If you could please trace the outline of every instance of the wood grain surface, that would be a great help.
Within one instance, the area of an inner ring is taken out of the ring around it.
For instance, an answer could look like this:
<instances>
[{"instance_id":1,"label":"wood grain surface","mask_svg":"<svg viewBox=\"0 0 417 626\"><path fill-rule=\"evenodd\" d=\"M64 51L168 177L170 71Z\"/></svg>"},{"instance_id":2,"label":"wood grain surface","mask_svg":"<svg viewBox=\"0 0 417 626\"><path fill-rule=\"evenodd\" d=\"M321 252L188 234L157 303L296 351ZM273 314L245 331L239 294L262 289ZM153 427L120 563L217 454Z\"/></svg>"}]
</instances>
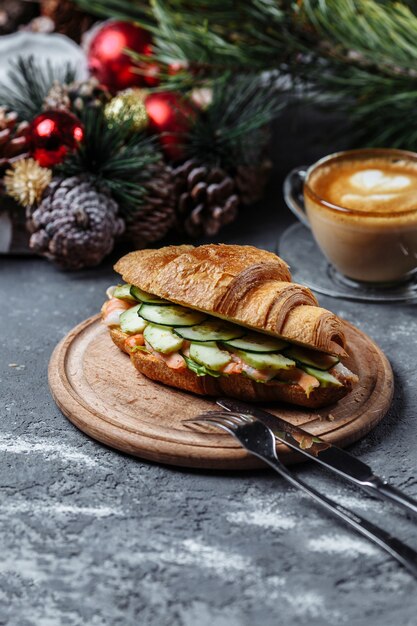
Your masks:
<instances>
[{"instance_id":1,"label":"wood grain surface","mask_svg":"<svg viewBox=\"0 0 417 626\"><path fill-rule=\"evenodd\" d=\"M244 451L231 436L212 427L202 428L182 424L183 420L216 407L213 399L200 397L155 383L136 371L127 355L121 352L110 339L107 328L101 324L99 316L95 316L78 325L55 348L49 364L49 384L55 402L72 423L88 435L107 445L127 453L153 461L181 466L212 469L248 469L262 466L261 462ZM360 381L349 395L333 406L312 410L281 405L261 405L268 410L278 413L285 419L339 446L345 446L364 436L383 418L391 403L393 391L393 376L389 362L381 350L366 335L350 324L345 324L350 355L346 365L359 376ZM277 450L285 464L306 459L280 443Z\"/></svg>"}]
</instances>

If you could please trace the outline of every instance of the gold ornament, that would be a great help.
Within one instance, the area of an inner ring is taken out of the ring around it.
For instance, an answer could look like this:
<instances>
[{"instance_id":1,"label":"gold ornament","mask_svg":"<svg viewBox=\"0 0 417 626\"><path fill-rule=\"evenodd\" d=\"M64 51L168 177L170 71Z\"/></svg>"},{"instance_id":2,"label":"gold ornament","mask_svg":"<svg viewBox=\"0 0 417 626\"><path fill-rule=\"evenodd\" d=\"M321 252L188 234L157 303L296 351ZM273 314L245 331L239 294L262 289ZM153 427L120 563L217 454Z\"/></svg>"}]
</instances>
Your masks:
<instances>
[{"instance_id":1,"label":"gold ornament","mask_svg":"<svg viewBox=\"0 0 417 626\"><path fill-rule=\"evenodd\" d=\"M5 172L4 183L7 194L17 201L21 205L26 207L35 205L40 201L44 190L50 184L52 177L52 171L39 165L33 158L19 160L12 164L10 169Z\"/></svg>"},{"instance_id":2,"label":"gold ornament","mask_svg":"<svg viewBox=\"0 0 417 626\"><path fill-rule=\"evenodd\" d=\"M110 101L105 107L104 112L107 120L110 126L114 125L130 123L133 131L138 132L145 129L148 123L148 117L145 105L145 99L147 95L147 91L139 88L129 88L119 93L114 97Z\"/></svg>"}]
</instances>

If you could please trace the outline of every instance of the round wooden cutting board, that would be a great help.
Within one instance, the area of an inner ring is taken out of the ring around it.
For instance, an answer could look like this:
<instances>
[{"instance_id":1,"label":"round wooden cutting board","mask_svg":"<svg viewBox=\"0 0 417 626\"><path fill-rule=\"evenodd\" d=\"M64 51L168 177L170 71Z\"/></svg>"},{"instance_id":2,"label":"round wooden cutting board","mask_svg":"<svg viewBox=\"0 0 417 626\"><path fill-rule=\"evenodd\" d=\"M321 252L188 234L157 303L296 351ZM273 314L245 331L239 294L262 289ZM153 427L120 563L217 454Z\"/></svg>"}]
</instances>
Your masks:
<instances>
[{"instance_id":1,"label":"round wooden cutting board","mask_svg":"<svg viewBox=\"0 0 417 626\"><path fill-rule=\"evenodd\" d=\"M231 436L212 427L203 428L182 424L184 420L216 407L213 400L164 386L148 379L136 371L127 355L119 350L111 341L107 328L101 324L99 316L95 316L78 325L55 348L49 364L49 383L52 394L59 408L74 424L88 435L109 446L149 460L182 466L215 469L244 469L262 466L261 462L244 451ZM393 390L393 375L388 360L380 349L363 333L347 323L346 334L351 355L345 364L359 376L360 382L348 396L333 406L312 410L281 405L262 405L269 411L279 413L284 419L340 446L348 445L363 436L380 421L390 406ZM287 463L306 459L280 443L278 449L282 460Z\"/></svg>"}]
</instances>

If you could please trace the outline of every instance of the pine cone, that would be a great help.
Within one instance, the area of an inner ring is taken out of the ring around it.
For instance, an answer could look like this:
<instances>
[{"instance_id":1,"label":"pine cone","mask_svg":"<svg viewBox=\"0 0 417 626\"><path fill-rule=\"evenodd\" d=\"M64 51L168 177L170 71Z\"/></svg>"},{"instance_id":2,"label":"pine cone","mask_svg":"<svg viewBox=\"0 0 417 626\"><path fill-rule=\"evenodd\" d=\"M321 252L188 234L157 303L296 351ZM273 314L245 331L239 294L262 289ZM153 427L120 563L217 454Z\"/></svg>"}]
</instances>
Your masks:
<instances>
[{"instance_id":1,"label":"pine cone","mask_svg":"<svg viewBox=\"0 0 417 626\"><path fill-rule=\"evenodd\" d=\"M78 43L80 42L82 34L87 31L96 20L96 18L77 7L76 3L70 0L41 0L41 14L51 19L54 23L54 31L66 35Z\"/></svg>"},{"instance_id":2,"label":"pine cone","mask_svg":"<svg viewBox=\"0 0 417 626\"><path fill-rule=\"evenodd\" d=\"M63 179L54 179L48 188L39 206L32 214L27 227L33 233L30 239L31 249L45 256L63 268L73 270L98 265L113 248L114 238L124 231L124 222L117 217L118 205L106 191L99 190L87 179L80 176Z\"/></svg>"},{"instance_id":3,"label":"pine cone","mask_svg":"<svg viewBox=\"0 0 417 626\"><path fill-rule=\"evenodd\" d=\"M96 78L92 77L84 81L76 81L67 85L58 83L53 85L45 99L43 105L43 110L55 109L71 111L78 114L87 107L92 107L96 108L101 107L111 99L111 95L104 86L100 84Z\"/></svg>"},{"instance_id":4,"label":"pine cone","mask_svg":"<svg viewBox=\"0 0 417 626\"><path fill-rule=\"evenodd\" d=\"M28 157L28 141L26 137L26 131L28 127L28 122L19 122L17 113L7 111L6 107L0 107L0 176L2 180L4 172L10 164L22 158Z\"/></svg>"},{"instance_id":5,"label":"pine cone","mask_svg":"<svg viewBox=\"0 0 417 626\"><path fill-rule=\"evenodd\" d=\"M235 191L235 184L230 175L223 169L202 164L193 159L191 159L174 169L173 174L176 183L177 205L177 221L179 228L184 230L190 235L196 237L202 235L212 236L217 234L222 226L233 221L237 215L239 199Z\"/></svg>"},{"instance_id":6,"label":"pine cone","mask_svg":"<svg viewBox=\"0 0 417 626\"><path fill-rule=\"evenodd\" d=\"M27 25L23 26L20 30L24 31L45 34L53 33L55 25L53 21L49 18L45 16L37 16L30 21Z\"/></svg>"},{"instance_id":7,"label":"pine cone","mask_svg":"<svg viewBox=\"0 0 417 626\"><path fill-rule=\"evenodd\" d=\"M136 248L143 248L148 244L162 239L169 231L175 223L175 203L174 184L172 174L172 169L168 166L161 162L154 165L151 171L152 175L150 180L144 185L147 191L145 204L135 213L126 219L126 237L134 244Z\"/></svg>"},{"instance_id":8,"label":"pine cone","mask_svg":"<svg viewBox=\"0 0 417 626\"><path fill-rule=\"evenodd\" d=\"M235 181L241 203L245 205L253 204L262 198L266 184L267 184L272 167L272 162L268 159L265 158L259 165L239 165L236 169Z\"/></svg>"},{"instance_id":9,"label":"pine cone","mask_svg":"<svg viewBox=\"0 0 417 626\"><path fill-rule=\"evenodd\" d=\"M1 0L0 5L0 35L3 35L11 33L17 30L20 25L27 23L38 14L38 3L34 1L10 0Z\"/></svg>"}]
</instances>

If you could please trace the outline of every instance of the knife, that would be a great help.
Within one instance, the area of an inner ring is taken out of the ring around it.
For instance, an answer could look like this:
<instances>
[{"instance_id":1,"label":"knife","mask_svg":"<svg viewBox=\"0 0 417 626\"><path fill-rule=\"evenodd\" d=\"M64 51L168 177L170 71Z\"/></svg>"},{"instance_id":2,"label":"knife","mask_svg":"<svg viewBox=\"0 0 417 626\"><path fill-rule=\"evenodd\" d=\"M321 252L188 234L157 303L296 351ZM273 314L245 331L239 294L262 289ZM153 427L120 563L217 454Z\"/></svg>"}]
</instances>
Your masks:
<instances>
[{"instance_id":1,"label":"knife","mask_svg":"<svg viewBox=\"0 0 417 626\"><path fill-rule=\"evenodd\" d=\"M279 417L268 412L240 401L227 398L219 398L215 402L226 410L255 417L271 429L278 440L295 450L335 472L362 488L369 494L383 498L392 502L417 515L417 501L390 484L385 480L374 474L370 466L344 450L318 437L311 434L299 427L293 425Z\"/></svg>"}]
</instances>

